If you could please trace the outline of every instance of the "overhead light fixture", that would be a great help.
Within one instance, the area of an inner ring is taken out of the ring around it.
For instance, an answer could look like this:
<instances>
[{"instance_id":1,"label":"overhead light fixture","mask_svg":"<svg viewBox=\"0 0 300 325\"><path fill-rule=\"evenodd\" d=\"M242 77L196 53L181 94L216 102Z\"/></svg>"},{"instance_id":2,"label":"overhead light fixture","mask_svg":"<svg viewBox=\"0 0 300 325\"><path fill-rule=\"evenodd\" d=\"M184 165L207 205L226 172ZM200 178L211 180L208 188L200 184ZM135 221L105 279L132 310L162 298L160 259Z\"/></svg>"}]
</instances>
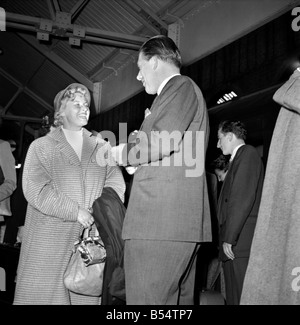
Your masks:
<instances>
[{"instance_id":1,"label":"overhead light fixture","mask_svg":"<svg viewBox=\"0 0 300 325\"><path fill-rule=\"evenodd\" d=\"M232 100L236 97L238 96L234 91L230 91L232 92L226 93L220 98L219 99L217 102L217 104L221 104Z\"/></svg>"}]
</instances>

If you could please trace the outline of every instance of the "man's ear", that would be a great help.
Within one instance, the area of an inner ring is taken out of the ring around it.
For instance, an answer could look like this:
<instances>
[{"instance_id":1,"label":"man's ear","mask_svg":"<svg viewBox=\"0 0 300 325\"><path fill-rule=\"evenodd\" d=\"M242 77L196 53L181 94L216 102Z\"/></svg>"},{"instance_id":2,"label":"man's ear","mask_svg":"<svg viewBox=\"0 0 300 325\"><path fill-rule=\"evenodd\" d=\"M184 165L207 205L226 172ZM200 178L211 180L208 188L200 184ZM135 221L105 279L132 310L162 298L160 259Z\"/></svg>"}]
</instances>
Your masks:
<instances>
[{"instance_id":1,"label":"man's ear","mask_svg":"<svg viewBox=\"0 0 300 325\"><path fill-rule=\"evenodd\" d=\"M233 134L235 133L230 132L229 131L228 136L229 141L232 141L233 140L235 135Z\"/></svg>"},{"instance_id":2,"label":"man's ear","mask_svg":"<svg viewBox=\"0 0 300 325\"><path fill-rule=\"evenodd\" d=\"M150 60L151 62L151 66L153 70L156 70L158 66L159 62L157 56L153 56Z\"/></svg>"}]
</instances>

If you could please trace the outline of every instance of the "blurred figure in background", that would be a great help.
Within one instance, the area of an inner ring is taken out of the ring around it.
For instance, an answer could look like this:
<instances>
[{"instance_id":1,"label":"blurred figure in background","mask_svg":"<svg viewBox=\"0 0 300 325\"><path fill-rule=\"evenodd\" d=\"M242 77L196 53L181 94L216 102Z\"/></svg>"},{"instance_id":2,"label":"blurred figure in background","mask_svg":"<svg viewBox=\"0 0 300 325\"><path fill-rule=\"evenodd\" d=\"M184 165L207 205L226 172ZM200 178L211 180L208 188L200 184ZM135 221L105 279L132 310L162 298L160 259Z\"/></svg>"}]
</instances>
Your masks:
<instances>
[{"instance_id":1,"label":"blurred figure in background","mask_svg":"<svg viewBox=\"0 0 300 325\"><path fill-rule=\"evenodd\" d=\"M4 239L5 232L6 226L6 219L12 216L10 199L17 186L16 175L15 163L15 159L12 153L12 149L10 143L6 141L0 139L0 243L2 243Z\"/></svg>"},{"instance_id":2,"label":"blurred figure in background","mask_svg":"<svg viewBox=\"0 0 300 325\"><path fill-rule=\"evenodd\" d=\"M226 303L229 305L238 305L240 301L244 278L248 263L251 245L256 223L260 202L264 177L264 168L263 163L256 149L252 146L245 143L247 133L244 125L239 121L224 121L219 124L217 147L222 150L223 155L231 155L230 160L230 164L222 186L218 201L219 243L219 253L220 259L223 263L226 292Z\"/></svg>"}]
</instances>

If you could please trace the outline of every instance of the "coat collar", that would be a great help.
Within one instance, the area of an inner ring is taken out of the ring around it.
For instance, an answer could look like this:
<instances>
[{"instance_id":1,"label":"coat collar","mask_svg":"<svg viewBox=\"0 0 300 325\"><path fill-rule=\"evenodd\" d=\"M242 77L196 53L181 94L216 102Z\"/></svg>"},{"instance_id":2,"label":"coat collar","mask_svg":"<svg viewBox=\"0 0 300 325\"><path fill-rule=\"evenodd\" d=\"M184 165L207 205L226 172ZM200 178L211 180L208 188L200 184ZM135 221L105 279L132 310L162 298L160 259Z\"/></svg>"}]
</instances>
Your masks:
<instances>
[{"instance_id":1,"label":"coat collar","mask_svg":"<svg viewBox=\"0 0 300 325\"><path fill-rule=\"evenodd\" d=\"M96 138L91 135L93 134L84 128L83 129L83 143L81 160L80 162L76 154L71 146L68 142L64 134L61 126L55 129L46 135L54 139L57 143L57 147L69 160L70 164L80 165L80 163L85 170L91 158L91 157L95 150L97 146Z\"/></svg>"}]
</instances>

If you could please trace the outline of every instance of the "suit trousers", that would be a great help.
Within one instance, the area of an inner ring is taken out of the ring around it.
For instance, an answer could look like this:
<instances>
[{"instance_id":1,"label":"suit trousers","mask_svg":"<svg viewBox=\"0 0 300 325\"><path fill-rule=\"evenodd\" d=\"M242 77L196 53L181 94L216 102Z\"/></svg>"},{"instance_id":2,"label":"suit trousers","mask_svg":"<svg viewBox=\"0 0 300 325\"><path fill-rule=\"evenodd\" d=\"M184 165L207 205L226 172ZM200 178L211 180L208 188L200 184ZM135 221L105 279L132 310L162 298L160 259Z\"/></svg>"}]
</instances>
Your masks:
<instances>
[{"instance_id":1,"label":"suit trousers","mask_svg":"<svg viewBox=\"0 0 300 325\"><path fill-rule=\"evenodd\" d=\"M197 251L200 245L196 243L158 240L142 240L130 239L125 241L124 261L125 271L126 301L126 305L194 305L194 293L196 258Z\"/></svg>"},{"instance_id":2,"label":"suit trousers","mask_svg":"<svg viewBox=\"0 0 300 325\"><path fill-rule=\"evenodd\" d=\"M223 263L224 277L225 281L226 303L228 305L239 305L246 271L248 266L249 256L244 258L236 258L233 260L228 260Z\"/></svg>"}]
</instances>

